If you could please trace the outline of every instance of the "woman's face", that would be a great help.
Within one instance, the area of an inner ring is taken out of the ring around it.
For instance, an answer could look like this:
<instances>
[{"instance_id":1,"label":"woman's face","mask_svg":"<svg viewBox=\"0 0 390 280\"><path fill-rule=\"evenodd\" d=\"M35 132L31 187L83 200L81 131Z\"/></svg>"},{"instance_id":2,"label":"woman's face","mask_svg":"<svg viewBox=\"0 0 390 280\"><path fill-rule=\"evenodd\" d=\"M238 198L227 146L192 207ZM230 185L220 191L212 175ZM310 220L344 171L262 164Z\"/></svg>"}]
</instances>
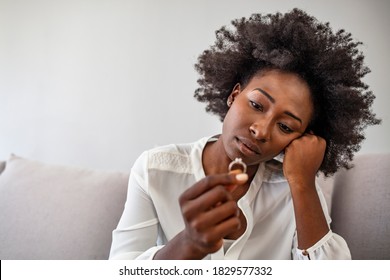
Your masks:
<instances>
[{"instance_id":1,"label":"woman's face","mask_svg":"<svg viewBox=\"0 0 390 280\"><path fill-rule=\"evenodd\" d=\"M236 85L228 99L232 102L223 123L222 139L225 150L230 160L238 157L242 158L245 163L249 165L253 165L265 161L270 160L284 150L287 145L304 133L310 121L313 114L313 107L310 90L306 82L298 76L291 73L274 70L269 70L256 75L252 78L245 88L240 88L240 85Z\"/></svg>"}]
</instances>

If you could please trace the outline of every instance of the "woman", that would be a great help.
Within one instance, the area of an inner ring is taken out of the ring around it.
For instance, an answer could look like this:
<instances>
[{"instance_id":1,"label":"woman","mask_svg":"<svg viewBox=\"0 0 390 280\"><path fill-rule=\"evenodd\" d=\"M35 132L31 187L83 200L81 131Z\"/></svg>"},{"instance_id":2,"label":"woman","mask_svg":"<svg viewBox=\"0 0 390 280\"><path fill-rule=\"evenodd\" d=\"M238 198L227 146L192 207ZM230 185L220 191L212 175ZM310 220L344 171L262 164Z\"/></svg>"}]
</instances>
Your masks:
<instances>
[{"instance_id":1,"label":"woman","mask_svg":"<svg viewBox=\"0 0 390 280\"><path fill-rule=\"evenodd\" d=\"M370 109L374 96L360 79L370 70L363 63L363 56L357 49L359 42L354 42L348 33L341 31L334 34L328 24L323 24L299 9L295 9L287 14L258 15L233 21L232 31L223 26L218 32L215 45L201 55L196 68L201 76L195 96L199 101L207 103L207 111L217 114L223 122L221 135L203 138L195 143L160 147L143 153L133 166L129 182L128 196L123 215L113 236L110 258L153 259L350 259L350 252L344 239L330 230L330 219L322 193L314 183L318 171L330 176L340 168L346 168L363 140L363 128L380 123ZM229 172L229 164L238 157L247 165L247 170Z\"/></svg>"}]
</instances>

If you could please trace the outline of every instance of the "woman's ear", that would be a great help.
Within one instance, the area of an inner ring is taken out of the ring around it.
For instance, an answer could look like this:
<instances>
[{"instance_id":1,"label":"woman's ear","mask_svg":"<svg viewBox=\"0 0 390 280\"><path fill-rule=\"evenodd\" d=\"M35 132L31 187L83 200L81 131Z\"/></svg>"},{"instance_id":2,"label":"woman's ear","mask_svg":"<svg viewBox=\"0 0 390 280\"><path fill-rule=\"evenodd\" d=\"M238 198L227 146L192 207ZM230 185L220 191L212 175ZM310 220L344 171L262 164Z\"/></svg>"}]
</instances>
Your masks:
<instances>
[{"instance_id":1,"label":"woman's ear","mask_svg":"<svg viewBox=\"0 0 390 280\"><path fill-rule=\"evenodd\" d=\"M240 83L237 83L234 87L232 91L227 100L228 107L230 107L234 101L235 97L241 92L241 87Z\"/></svg>"}]
</instances>

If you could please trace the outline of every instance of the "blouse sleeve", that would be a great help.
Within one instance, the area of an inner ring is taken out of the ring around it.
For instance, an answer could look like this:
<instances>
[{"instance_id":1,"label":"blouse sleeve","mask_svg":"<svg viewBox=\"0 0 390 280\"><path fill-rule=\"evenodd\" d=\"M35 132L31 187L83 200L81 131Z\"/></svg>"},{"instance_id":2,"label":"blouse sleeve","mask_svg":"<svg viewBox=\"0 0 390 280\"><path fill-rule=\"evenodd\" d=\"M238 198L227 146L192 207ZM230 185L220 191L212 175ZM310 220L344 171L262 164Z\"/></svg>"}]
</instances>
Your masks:
<instances>
[{"instance_id":1,"label":"blouse sleeve","mask_svg":"<svg viewBox=\"0 0 390 280\"><path fill-rule=\"evenodd\" d=\"M324 237L311 247L305 250L301 250L297 248L297 241L296 237L294 238L293 259L300 260L339 260L343 259L350 260L351 258L350 252L348 247L344 239L340 236L330 230Z\"/></svg>"},{"instance_id":2,"label":"blouse sleeve","mask_svg":"<svg viewBox=\"0 0 390 280\"><path fill-rule=\"evenodd\" d=\"M350 251L346 242L342 237L335 233L330 229L326 235L322 237L319 241L309 248L305 250L298 249L297 232L295 232L293 243L292 255L293 259L298 260L338 260L345 259L350 260L351 256ZM328 227L330 228L331 219L328 210L324 196L322 192L317 185L317 191L323 210L325 216L328 223Z\"/></svg>"},{"instance_id":3,"label":"blouse sleeve","mask_svg":"<svg viewBox=\"0 0 390 280\"><path fill-rule=\"evenodd\" d=\"M157 251L163 246L157 246L159 223L153 203L147 189L147 151L138 158L133 167L130 174L128 188L127 199L125 205L124 211L118 224L116 229L112 232L112 244L109 259L152 259Z\"/></svg>"}]
</instances>

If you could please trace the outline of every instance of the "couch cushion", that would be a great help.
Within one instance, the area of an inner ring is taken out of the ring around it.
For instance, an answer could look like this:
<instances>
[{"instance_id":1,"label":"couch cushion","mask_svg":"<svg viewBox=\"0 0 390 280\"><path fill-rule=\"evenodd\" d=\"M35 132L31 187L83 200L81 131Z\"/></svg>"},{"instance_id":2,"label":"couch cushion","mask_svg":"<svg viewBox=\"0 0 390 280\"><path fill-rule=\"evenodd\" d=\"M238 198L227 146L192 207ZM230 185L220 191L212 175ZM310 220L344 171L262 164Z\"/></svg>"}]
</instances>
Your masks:
<instances>
[{"instance_id":1,"label":"couch cushion","mask_svg":"<svg viewBox=\"0 0 390 280\"><path fill-rule=\"evenodd\" d=\"M354 167L348 171L344 170L336 173L331 212L333 221L332 226L334 231L344 237L350 247L351 253L353 259L390 259L390 189L389 185L390 177L390 154L366 154L357 156L353 162Z\"/></svg>"},{"instance_id":2,"label":"couch cushion","mask_svg":"<svg viewBox=\"0 0 390 280\"><path fill-rule=\"evenodd\" d=\"M116 226L122 213L126 197L128 178L128 174L93 170L67 166L52 165L38 162L14 156L10 157L0 178L0 259L107 259L110 251L112 231Z\"/></svg>"}]
</instances>

